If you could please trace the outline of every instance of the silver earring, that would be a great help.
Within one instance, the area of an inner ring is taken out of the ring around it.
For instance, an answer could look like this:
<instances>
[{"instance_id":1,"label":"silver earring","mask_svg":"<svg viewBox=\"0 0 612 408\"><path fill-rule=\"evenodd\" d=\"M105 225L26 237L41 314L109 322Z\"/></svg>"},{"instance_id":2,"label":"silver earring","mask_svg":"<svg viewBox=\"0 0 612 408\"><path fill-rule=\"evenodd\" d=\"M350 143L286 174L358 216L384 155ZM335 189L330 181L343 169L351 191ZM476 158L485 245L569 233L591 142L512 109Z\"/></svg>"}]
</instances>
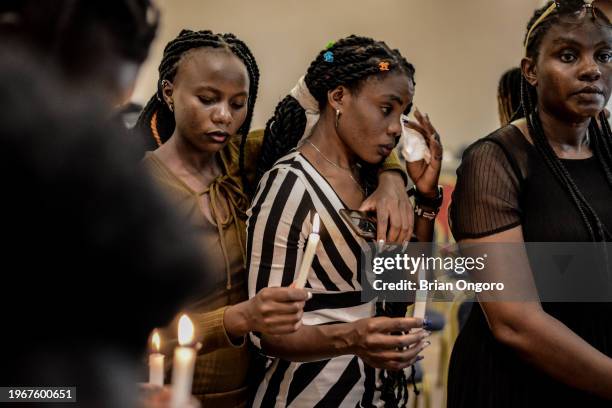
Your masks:
<instances>
[{"instance_id":1,"label":"silver earring","mask_svg":"<svg viewBox=\"0 0 612 408\"><path fill-rule=\"evenodd\" d=\"M341 113L339 109L336 109L335 126L336 129L338 129L339 124L339 120Z\"/></svg>"},{"instance_id":2,"label":"silver earring","mask_svg":"<svg viewBox=\"0 0 612 408\"><path fill-rule=\"evenodd\" d=\"M171 112L175 111L174 110L174 106L172 102L170 100L168 103L168 107Z\"/></svg>"}]
</instances>

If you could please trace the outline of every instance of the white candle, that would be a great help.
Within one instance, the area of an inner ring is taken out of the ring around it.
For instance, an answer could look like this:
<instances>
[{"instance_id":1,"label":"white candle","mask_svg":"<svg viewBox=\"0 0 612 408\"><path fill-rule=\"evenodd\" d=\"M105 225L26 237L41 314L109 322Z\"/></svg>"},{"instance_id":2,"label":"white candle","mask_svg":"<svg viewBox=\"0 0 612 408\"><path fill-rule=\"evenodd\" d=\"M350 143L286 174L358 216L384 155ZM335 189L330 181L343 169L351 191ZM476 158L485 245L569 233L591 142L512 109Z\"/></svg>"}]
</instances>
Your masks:
<instances>
[{"instance_id":1,"label":"white candle","mask_svg":"<svg viewBox=\"0 0 612 408\"><path fill-rule=\"evenodd\" d=\"M427 298L428 293L427 289L420 289L416 291L413 315L414 318L419 318L423 319L425 317ZM420 286L420 281L426 279L425 268L421 267L418 272L418 276L419 288Z\"/></svg>"},{"instance_id":2,"label":"white candle","mask_svg":"<svg viewBox=\"0 0 612 408\"><path fill-rule=\"evenodd\" d=\"M195 348L191 346L194 338L194 327L192 322L186 315L182 315L179 321L178 334L179 345L175 350L174 355L172 377L172 387L171 408L179 408L189 403L191 397L192 385L195 364L196 352Z\"/></svg>"},{"instance_id":3,"label":"white candle","mask_svg":"<svg viewBox=\"0 0 612 408\"><path fill-rule=\"evenodd\" d=\"M149 355L149 383L153 385L163 386L164 382L164 355L159 352L160 348L160 338L159 334L156 329L152 336L152 341L155 351Z\"/></svg>"},{"instance_id":4,"label":"white candle","mask_svg":"<svg viewBox=\"0 0 612 408\"><path fill-rule=\"evenodd\" d=\"M310 270L316 251L318 244L320 240L319 231L320 222L319 217L316 212L313 218L313 223L312 230L309 236L306 248L295 284L295 288L304 288L307 280L308 274Z\"/></svg>"}]
</instances>

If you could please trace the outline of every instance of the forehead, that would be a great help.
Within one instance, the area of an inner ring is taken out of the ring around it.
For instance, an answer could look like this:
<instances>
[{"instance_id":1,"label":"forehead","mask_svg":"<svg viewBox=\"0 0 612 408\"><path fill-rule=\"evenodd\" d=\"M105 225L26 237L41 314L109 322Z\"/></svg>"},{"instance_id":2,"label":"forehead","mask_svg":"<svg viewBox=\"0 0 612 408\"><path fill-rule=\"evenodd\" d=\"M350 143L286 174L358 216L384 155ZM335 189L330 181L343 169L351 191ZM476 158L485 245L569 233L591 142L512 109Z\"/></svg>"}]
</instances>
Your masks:
<instances>
[{"instance_id":1,"label":"forehead","mask_svg":"<svg viewBox=\"0 0 612 408\"><path fill-rule=\"evenodd\" d=\"M185 53L179 61L175 82L181 82L190 85L207 85L216 87L223 86L229 86L249 89L249 80L247 68L241 60L229 50L204 47L191 50Z\"/></svg>"},{"instance_id":2,"label":"forehead","mask_svg":"<svg viewBox=\"0 0 612 408\"><path fill-rule=\"evenodd\" d=\"M411 101L414 94L414 82L404 73L395 71L387 74L368 77L361 86L360 92L374 96L395 95L401 98L404 103Z\"/></svg>"},{"instance_id":3,"label":"forehead","mask_svg":"<svg viewBox=\"0 0 612 408\"><path fill-rule=\"evenodd\" d=\"M604 26L585 19L585 21L579 24L573 24L563 23L555 24L547 31L542 40L541 47L554 47L561 44L572 43L587 48L593 48L598 46L602 43L608 45L612 45L612 28L609 26Z\"/></svg>"}]
</instances>

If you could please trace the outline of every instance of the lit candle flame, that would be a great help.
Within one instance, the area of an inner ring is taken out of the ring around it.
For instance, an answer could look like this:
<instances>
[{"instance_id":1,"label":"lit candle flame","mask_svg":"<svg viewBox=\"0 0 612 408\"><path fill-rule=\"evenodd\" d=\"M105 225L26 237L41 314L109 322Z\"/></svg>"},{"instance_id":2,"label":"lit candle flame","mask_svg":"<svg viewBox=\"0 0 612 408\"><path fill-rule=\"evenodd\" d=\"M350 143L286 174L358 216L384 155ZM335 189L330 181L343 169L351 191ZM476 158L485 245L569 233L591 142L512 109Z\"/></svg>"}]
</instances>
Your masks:
<instances>
[{"instance_id":1,"label":"lit candle flame","mask_svg":"<svg viewBox=\"0 0 612 408\"><path fill-rule=\"evenodd\" d=\"M185 313L179 318L178 331L178 340L180 345L183 346L189 345L193 343L194 331L194 327L192 322L189 317Z\"/></svg>"},{"instance_id":2,"label":"lit candle flame","mask_svg":"<svg viewBox=\"0 0 612 408\"><path fill-rule=\"evenodd\" d=\"M160 336L157 330L156 329L153 333L152 338L152 343L155 350L155 351L159 352L161 343Z\"/></svg>"}]
</instances>

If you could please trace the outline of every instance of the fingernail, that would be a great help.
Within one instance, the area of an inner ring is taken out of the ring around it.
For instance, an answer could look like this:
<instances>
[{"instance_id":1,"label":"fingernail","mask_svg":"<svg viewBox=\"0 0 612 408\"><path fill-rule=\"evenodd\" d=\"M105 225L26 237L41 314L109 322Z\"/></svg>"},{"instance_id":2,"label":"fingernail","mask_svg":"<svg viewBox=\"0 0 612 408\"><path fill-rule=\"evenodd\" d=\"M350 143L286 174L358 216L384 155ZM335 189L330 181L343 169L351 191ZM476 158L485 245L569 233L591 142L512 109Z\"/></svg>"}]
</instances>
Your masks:
<instances>
[{"instance_id":1,"label":"fingernail","mask_svg":"<svg viewBox=\"0 0 612 408\"><path fill-rule=\"evenodd\" d=\"M312 298L313 296L311 292L309 290L307 293L307 300L313 299Z\"/></svg>"},{"instance_id":2,"label":"fingernail","mask_svg":"<svg viewBox=\"0 0 612 408\"><path fill-rule=\"evenodd\" d=\"M406 251L409 244L409 241L407 240L405 240L402 245L402 247L401 252L405 252Z\"/></svg>"},{"instance_id":3,"label":"fingernail","mask_svg":"<svg viewBox=\"0 0 612 408\"><path fill-rule=\"evenodd\" d=\"M428 331L424 331L421 335L422 340L423 339L429 337L431 334L432 333Z\"/></svg>"},{"instance_id":4,"label":"fingernail","mask_svg":"<svg viewBox=\"0 0 612 408\"><path fill-rule=\"evenodd\" d=\"M418 357L417 355L416 361L420 361L424 359L425 357L421 355L419 355Z\"/></svg>"},{"instance_id":5,"label":"fingernail","mask_svg":"<svg viewBox=\"0 0 612 408\"><path fill-rule=\"evenodd\" d=\"M378 251L381 252L382 252L383 249L385 244L385 240L382 239L378 241Z\"/></svg>"},{"instance_id":6,"label":"fingernail","mask_svg":"<svg viewBox=\"0 0 612 408\"><path fill-rule=\"evenodd\" d=\"M431 342L429 341L425 341L421 349L422 350L430 346L431 344Z\"/></svg>"}]
</instances>

